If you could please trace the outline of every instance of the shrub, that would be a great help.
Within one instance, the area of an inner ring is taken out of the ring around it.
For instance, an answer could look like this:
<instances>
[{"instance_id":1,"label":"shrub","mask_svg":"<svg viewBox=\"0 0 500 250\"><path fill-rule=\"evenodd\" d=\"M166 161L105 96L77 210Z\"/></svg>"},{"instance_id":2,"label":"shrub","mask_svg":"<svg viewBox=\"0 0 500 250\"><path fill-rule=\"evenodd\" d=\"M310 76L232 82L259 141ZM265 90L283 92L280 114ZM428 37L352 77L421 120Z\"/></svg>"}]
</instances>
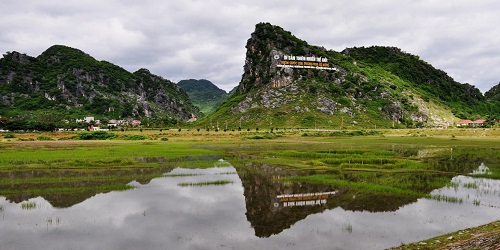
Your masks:
<instances>
[{"instance_id":1,"label":"shrub","mask_svg":"<svg viewBox=\"0 0 500 250\"><path fill-rule=\"evenodd\" d=\"M93 132L85 132L79 133L73 137L74 139L81 140L104 140L113 139L118 137L118 135L114 133L109 133L105 131L95 131Z\"/></svg>"},{"instance_id":2,"label":"shrub","mask_svg":"<svg viewBox=\"0 0 500 250\"><path fill-rule=\"evenodd\" d=\"M249 139L273 139L277 137L275 134L273 134L266 132L265 134L261 135L257 135L246 137Z\"/></svg>"},{"instance_id":3,"label":"shrub","mask_svg":"<svg viewBox=\"0 0 500 250\"><path fill-rule=\"evenodd\" d=\"M121 139L126 140L144 140L148 138L147 136L141 135L124 135L126 136L122 136Z\"/></svg>"},{"instance_id":4,"label":"shrub","mask_svg":"<svg viewBox=\"0 0 500 250\"><path fill-rule=\"evenodd\" d=\"M4 138L15 138L15 135L12 133L8 133L4 135Z\"/></svg>"},{"instance_id":5,"label":"shrub","mask_svg":"<svg viewBox=\"0 0 500 250\"><path fill-rule=\"evenodd\" d=\"M41 135L39 136L38 136L36 140L41 141L49 141L53 139L45 135Z\"/></svg>"}]
</instances>

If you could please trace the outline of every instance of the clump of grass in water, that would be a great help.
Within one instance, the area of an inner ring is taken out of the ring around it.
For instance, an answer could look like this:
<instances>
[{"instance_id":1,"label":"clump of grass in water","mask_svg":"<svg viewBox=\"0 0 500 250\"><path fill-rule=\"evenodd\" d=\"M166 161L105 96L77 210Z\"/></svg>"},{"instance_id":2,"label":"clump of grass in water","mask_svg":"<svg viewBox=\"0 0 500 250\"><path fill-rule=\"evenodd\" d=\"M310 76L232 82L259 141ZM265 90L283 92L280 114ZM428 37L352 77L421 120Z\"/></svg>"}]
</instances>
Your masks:
<instances>
[{"instance_id":1,"label":"clump of grass in water","mask_svg":"<svg viewBox=\"0 0 500 250\"><path fill-rule=\"evenodd\" d=\"M222 173L218 173L218 175L233 175L238 173L236 172L220 172Z\"/></svg>"},{"instance_id":2,"label":"clump of grass in water","mask_svg":"<svg viewBox=\"0 0 500 250\"><path fill-rule=\"evenodd\" d=\"M345 231L347 231L350 235L352 233L353 229L351 224L349 223L348 225L344 227Z\"/></svg>"},{"instance_id":3,"label":"clump of grass in water","mask_svg":"<svg viewBox=\"0 0 500 250\"><path fill-rule=\"evenodd\" d=\"M442 201L450 203L463 203L463 199L461 198L453 197L442 195L433 195L428 198L438 201Z\"/></svg>"},{"instance_id":4,"label":"clump of grass in water","mask_svg":"<svg viewBox=\"0 0 500 250\"><path fill-rule=\"evenodd\" d=\"M481 201L477 199L475 199L474 198L473 203L475 206L480 206L481 205Z\"/></svg>"},{"instance_id":5,"label":"clump of grass in water","mask_svg":"<svg viewBox=\"0 0 500 250\"><path fill-rule=\"evenodd\" d=\"M52 217L48 217L47 220L47 225L51 225L55 222L58 226L60 224L61 220L59 217L56 217L55 221Z\"/></svg>"},{"instance_id":6,"label":"clump of grass in water","mask_svg":"<svg viewBox=\"0 0 500 250\"><path fill-rule=\"evenodd\" d=\"M165 174L164 177L182 177L197 176L202 174Z\"/></svg>"},{"instance_id":7,"label":"clump of grass in water","mask_svg":"<svg viewBox=\"0 0 500 250\"><path fill-rule=\"evenodd\" d=\"M37 206L36 202L26 202L21 204L21 208L27 210L35 209Z\"/></svg>"},{"instance_id":8,"label":"clump of grass in water","mask_svg":"<svg viewBox=\"0 0 500 250\"><path fill-rule=\"evenodd\" d=\"M0 206L0 212L3 212L4 211L4 207L2 206Z\"/></svg>"},{"instance_id":9,"label":"clump of grass in water","mask_svg":"<svg viewBox=\"0 0 500 250\"><path fill-rule=\"evenodd\" d=\"M477 189L479 188L477 184L478 183L466 183L462 186L464 186L464 188L471 189Z\"/></svg>"},{"instance_id":10,"label":"clump of grass in water","mask_svg":"<svg viewBox=\"0 0 500 250\"><path fill-rule=\"evenodd\" d=\"M233 183L233 181L225 180L216 180L216 181L198 182L195 183L191 182L179 183L178 185L183 187L194 186L200 186L217 185L224 185Z\"/></svg>"}]
</instances>

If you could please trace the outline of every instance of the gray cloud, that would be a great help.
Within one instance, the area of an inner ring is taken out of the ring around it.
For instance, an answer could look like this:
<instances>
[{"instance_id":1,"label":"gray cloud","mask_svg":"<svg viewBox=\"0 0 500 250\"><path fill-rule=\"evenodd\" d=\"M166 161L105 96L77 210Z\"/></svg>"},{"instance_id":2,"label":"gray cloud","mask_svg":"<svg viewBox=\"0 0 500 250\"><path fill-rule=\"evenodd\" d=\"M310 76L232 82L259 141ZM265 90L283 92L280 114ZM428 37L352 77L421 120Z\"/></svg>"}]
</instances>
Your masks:
<instances>
[{"instance_id":1,"label":"gray cloud","mask_svg":"<svg viewBox=\"0 0 500 250\"><path fill-rule=\"evenodd\" d=\"M467 82L476 86L484 92L500 81L500 69L495 66L500 64L500 32L498 11L500 4L493 0L468 1L460 0L432 1L389 0L365 1L340 0L327 2L318 0L304 1L293 0L283 1L256 0L251 2L245 1L212 0L204 1L120 1L116 0L104 1L90 0L75 2L59 0L45 1L26 0L22 1L5 1L2 5L3 14L0 18L0 48L4 51L17 51L36 56L52 45L62 44L80 49L100 60L106 60L132 71L146 67L153 73L176 82L188 78L207 78L227 91L239 83L244 62L246 42L257 22L270 22L292 32L296 36L313 44L340 51L347 47L376 45L395 46L415 55L445 71L459 82Z\"/></svg>"}]
</instances>

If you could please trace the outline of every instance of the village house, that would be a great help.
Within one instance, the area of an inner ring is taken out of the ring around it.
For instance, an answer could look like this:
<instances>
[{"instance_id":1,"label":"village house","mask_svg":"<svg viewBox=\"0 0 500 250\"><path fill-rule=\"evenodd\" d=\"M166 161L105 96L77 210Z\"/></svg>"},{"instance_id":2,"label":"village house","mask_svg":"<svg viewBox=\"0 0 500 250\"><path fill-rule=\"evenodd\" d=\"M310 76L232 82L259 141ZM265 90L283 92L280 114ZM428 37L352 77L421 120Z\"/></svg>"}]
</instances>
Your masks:
<instances>
[{"instance_id":1,"label":"village house","mask_svg":"<svg viewBox=\"0 0 500 250\"><path fill-rule=\"evenodd\" d=\"M482 119L478 119L480 120L461 120L457 122L457 127L468 127L466 126L473 127L482 127L486 120Z\"/></svg>"},{"instance_id":2,"label":"village house","mask_svg":"<svg viewBox=\"0 0 500 250\"><path fill-rule=\"evenodd\" d=\"M127 126L139 126L142 124L140 120L132 120L126 121L128 120L122 120L112 119L108 122L107 126L110 127ZM101 125L101 124L100 120L95 120L94 117L84 117L84 119L76 119L76 122L79 123L86 123L90 124L92 121L94 124L95 125Z\"/></svg>"},{"instance_id":3,"label":"village house","mask_svg":"<svg viewBox=\"0 0 500 250\"><path fill-rule=\"evenodd\" d=\"M133 126L137 126L141 125L141 121L139 120L133 120L131 124Z\"/></svg>"},{"instance_id":4,"label":"village house","mask_svg":"<svg viewBox=\"0 0 500 250\"><path fill-rule=\"evenodd\" d=\"M76 119L76 122L79 123L91 123L92 121L96 124L100 124L100 120L95 120L94 117L92 117L88 116L90 117L85 117L82 119Z\"/></svg>"},{"instance_id":5,"label":"village house","mask_svg":"<svg viewBox=\"0 0 500 250\"><path fill-rule=\"evenodd\" d=\"M87 129L89 131L109 131L109 129L103 129L97 126L89 125Z\"/></svg>"}]
</instances>

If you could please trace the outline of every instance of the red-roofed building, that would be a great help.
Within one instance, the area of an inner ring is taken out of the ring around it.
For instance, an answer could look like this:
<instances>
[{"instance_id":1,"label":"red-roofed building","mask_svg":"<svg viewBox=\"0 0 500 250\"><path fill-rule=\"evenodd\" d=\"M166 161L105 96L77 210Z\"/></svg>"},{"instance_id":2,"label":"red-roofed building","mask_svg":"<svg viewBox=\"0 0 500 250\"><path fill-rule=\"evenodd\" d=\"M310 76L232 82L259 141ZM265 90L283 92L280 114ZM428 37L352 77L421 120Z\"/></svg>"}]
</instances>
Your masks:
<instances>
[{"instance_id":1,"label":"red-roofed building","mask_svg":"<svg viewBox=\"0 0 500 250\"><path fill-rule=\"evenodd\" d=\"M141 125L141 121L139 120L133 120L131 123L132 126L137 126Z\"/></svg>"},{"instance_id":2,"label":"red-roofed building","mask_svg":"<svg viewBox=\"0 0 500 250\"><path fill-rule=\"evenodd\" d=\"M457 122L457 127L463 127L467 126L476 127L482 126L486 120L482 119L478 119L480 120L461 120Z\"/></svg>"}]
</instances>

